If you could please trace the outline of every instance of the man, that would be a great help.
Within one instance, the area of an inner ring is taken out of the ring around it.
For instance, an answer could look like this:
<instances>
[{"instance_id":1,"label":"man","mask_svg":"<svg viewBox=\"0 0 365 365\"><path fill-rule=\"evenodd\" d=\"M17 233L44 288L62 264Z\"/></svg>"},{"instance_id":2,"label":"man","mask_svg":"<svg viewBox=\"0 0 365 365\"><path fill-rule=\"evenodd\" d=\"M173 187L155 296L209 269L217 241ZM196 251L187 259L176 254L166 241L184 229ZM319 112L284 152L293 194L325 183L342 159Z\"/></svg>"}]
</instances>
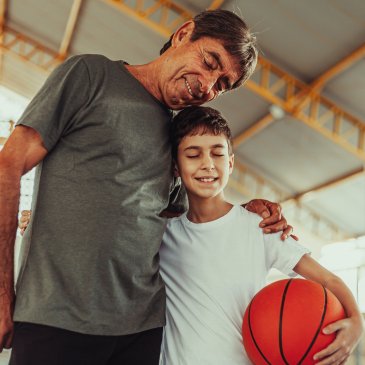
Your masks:
<instances>
[{"instance_id":1,"label":"man","mask_svg":"<svg viewBox=\"0 0 365 365\"><path fill-rule=\"evenodd\" d=\"M199 105L214 99L221 93L238 87L253 73L257 58L253 37L242 20L231 12L219 10L200 14L180 27L165 46L159 58L145 65L133 66L97 55L85 55L71 58L55 70L27 108L0 155L1 226L0 236L1 266L0 289L0 350L11 346L14 331L11 365L40 364L109 364L157 364L165 313L165 290L158 271L159 258L158 252L166 221L158 215L176 199L176 191L170 170L171 162L168 128L172 109L178 110L193 104ZM36 175L32 221L24 237L21 267L17 284L17 294L14 314L15 294L13 288L13 251L17 220L20 176L41 162ZM283 235L288 235L291 230L282 219L272 230L285 228ZM255 209L265 217L269 210L261 203ZM269 224L280 216L280 208L276 208L276 214L263 222Z\"/></svg>"}]
</instances>

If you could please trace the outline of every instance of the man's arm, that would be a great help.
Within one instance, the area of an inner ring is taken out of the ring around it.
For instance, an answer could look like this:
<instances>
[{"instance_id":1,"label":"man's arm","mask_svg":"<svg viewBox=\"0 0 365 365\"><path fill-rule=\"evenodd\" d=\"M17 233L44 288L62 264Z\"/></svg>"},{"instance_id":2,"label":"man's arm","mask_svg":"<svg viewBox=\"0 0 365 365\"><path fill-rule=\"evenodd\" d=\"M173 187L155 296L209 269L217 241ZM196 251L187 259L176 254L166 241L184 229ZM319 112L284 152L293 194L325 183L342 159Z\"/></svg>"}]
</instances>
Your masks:
<instances>
[{"instance_id":1,"label":"man's arm","mask_svg":"<svg viewBox=\"0 0 365 365\"><path fill-rule=\"evenodd\" d=\"M13 334L13 323L12 318L15 300L14 283L14 247L17 225L17 218L19 206L20 188L20 182L21 176L30 170L40 162L46 156L47 151L43 144L42 140L38 133L31 128L22 126L17 126L7 141L4 147L0 152L0 352L5 348L10 348Z\"/></svg>"}]
</instances>

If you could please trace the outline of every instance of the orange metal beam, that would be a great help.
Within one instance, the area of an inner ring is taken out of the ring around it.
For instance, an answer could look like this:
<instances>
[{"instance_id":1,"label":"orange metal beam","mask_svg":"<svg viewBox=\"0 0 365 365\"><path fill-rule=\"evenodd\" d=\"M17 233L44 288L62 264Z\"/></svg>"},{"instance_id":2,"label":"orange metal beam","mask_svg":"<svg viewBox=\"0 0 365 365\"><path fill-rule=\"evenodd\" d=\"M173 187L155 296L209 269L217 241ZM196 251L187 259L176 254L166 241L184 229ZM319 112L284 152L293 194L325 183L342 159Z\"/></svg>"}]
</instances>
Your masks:
<instances>
[{"instance_id":1,"label":"orange metal beam","mask_svg":"<svg viewBox=\"0 0 365 365\"><path fill-rule=\"evenodd\" d=\"M7 0L0 0L0 79L2 75L3 65L3 50L2 46L4 42L4 36L5 20L6 16Z\"/></svg>"},{"instance_id":2,"label":"orange metal beam","mask_svg":"<svg viewBox=\"0 0 365 365\"><path fill-rule=\"evenodd\" d=\"M213 0L209 7L208 6L207 10L214 10L220 8L224 2L224 0Z\"/></svg>"},{"instance_id":3,"label":"orange metal beam","mask_svg":"<svg viewBox=\"0 0 365 365\"><path fill-rule=\"evenodd\" d=\"M365 161L365 123L359 119L346 112L327 99L315 92L311 86L301 82L261 57L258 64L259 82L253 78L246 83L246 87L300 120L310 127L359 158ZM159 0L152 6L146 7L145 0L135 0L135 5L127 5L121 0L102 0L114 6L125 13L138 19L164 36L169 37L177 25L191 18L192 14L185 9L169 0ZM333 67L322 76L327 80L346 66L360 57L363 51L361 48ZM260 120L259 125L241 135L236 138L236 146L246 140L248 136L256 133L272 122L271 114ZM167 13L175 13L175 20L167 24ZM160 21L155 20L156 11L161 11ZM326 110L326 118L314 111ZM217 6L218 1L213 1L210 6ZM310 111L309 115L304 108L309 105ZM318 81L323 84L323 79Z\"/></svg>"},{"instance_id":4,"label":"orange metal beam","mask_svg":"<svg viewBox=\"0 0 365 365\"><path fill-rule=\"evenodd\" d=\"M235 148L236 148L250 138L264 129L274 121L274 120L273 116L269 113L258 121L248 128L243 132L233 139L233 144Z\"/></svg>"},{"instance_id":5,"label":"orange metal beam","mask_svg":"<svg viewBox=\"0 0 365 365\"><path fill-rule=\"evenodd\" d=\"M290 202L294 200L298 202L306 202L314 198L316 194L343 184L347 182L351 181L365 175L365 171L364 167L362 167L331 180L307 190L302 192L301 193L286 199L280 202L281 204L285 204Z\"/></svg>"},{"instance_id":6,"label":"orange metal beam","mask_svg":"<svg viewBox=\"0 0 365 365\"><path fill-rule=\"evenodd\" d=\"M7 1L5 0L0 0L0 37L3 33L3 32L5 24L5 17L7 5Z\"/></svg>"},{"instance_id":7,"label":"orange metal beam","mask_svg":"<svg viewBox=\"0 0 365 365\"><path fill-rule=\"evenodd\" d=\"M3 51L9 53L18 58L42 71L48 73L60 63L57 52L55 52L28 37L4 25L3 42L0 46Z\"/></svg>"},{"instance_id":8,"label":"orange metal beam","mask_svg":"<svg viewBox=\"0 0 365 365\"><path fill-rule=\"evenodd\" d=\"M337 106L331 101L323 96L311 91L310 87L286 73L263 58L260 57L256 73L253 78L247 81L246 87L272 103L278 106L304 123L365 162L365 122L345 111ZM244 136L238 136L236 140L245 140ZM270 118L268 113L266 126ZM303 98L307 99L302 103ZM279 87L276 85L283 85Z\"/></svg>"},{"instance_id":9,"label":"orange metal beam","mask_svg":"<svg viewBox=\"0 0 365 365\"><path fill-rule=\"evenodd\" d=\"M313 82L311 84L311 91L318 91L331 79L339 74L343 72L350 67L355 63L365 56L365 44L364 44L347 56L339 62L337 63L325 72Z\"/></svg>"},{"instance_id":10,"label":"orange metal beam","mask_svg":"<svg viewBox=\"0 0 365 365\"><path fill-rule=\"evenodd\" d=\"M136 0L126 3L122 0L101 0L104 2L114 7L120 11L128 15L149 27L153 29L164 37L169 38L179 25L186 21L191 19L193 15L190 11L179 5L169 0L156 0L154 4L150 6L150 3L143 0Z\"/></svg>"},{"instance_id":11,"label":"orange metal beam","mask_svg":"<svg viewBox=\"0 0 365 365\"><path fill-rule=\"evenodd\" d=\"M271 86L272 93L265 93L265 98L268 99L276 105L280 105L280 107L284 107L280 99L274 98L273 96L280 88L285 87L287 88L286 93L287 102L293 106L296 112L300 111L311 96L316 95L320 90L329 80L345 70L362 58L365 54L365 44L364 44L353 52L337 63L306 87L301 87L304 85L298 85L297 82L290 77L286 78L284 77L280 78L278 82ZM242 141L246 140L245 135L250 133L251 129L256 130L255 124L236 138L238 141ZM270 65L266 65L263 78L268 81L270 75ZM266 125L270 125L269 120L273 121L273 118L269 112L263 119L267 121ZM262 92L256 85L247 85L254 91L259 93ZM363 146L363 133L360 132L359 141L359 147ZM295 87L302 91L295 93ZM258 126L262 123L262 119L257 122ZM261 84L267 87L267 81ZM341 119L337 117L337 123Z\"/></svg>"},{"instance_id":12,"label":"orange metal beam","mask_svg":"<svg viewBox=\"0 0 365 365\"><path fill-rule=\"evenodd\" d=\"M68 51L74 32L83 0L74 0L71 8L68 20L65 31L58 54L59 60L63 60L67 57Z\"/></svg>"}]
</instances>

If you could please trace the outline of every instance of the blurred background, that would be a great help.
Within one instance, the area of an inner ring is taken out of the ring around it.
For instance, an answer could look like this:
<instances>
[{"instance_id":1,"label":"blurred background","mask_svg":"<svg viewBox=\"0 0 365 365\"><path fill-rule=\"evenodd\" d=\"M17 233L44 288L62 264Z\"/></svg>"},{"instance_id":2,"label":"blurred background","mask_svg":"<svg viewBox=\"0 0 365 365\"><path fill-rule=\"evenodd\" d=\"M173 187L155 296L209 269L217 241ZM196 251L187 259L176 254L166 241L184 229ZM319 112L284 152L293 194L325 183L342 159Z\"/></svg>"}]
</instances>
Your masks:
<instances>
[{"instance_id":1,"label":"blurred background","mask_svg":"<svg viewBox=\"0 0 365 365\"><path fill-rule=\"evenodd\" d=\"M245 202L253 198L264 198L281 203L286 217L303 244L311 248L313 256L325 266L342 277L353 292L363 312L365 312L365 34L365 0L359 0L178 0L133 0L0 0L0 150L14 128L14 124L54 67L72 55L86 53L103 54L112 59L122 59L131 64L143 64L158 56L160 48L178 26L203 10L221 8L233 11L242 17L256 35L260 52L260 60L254 75L242 88L221 97L211 105L220 110L229 121L234 135L235 170L225 194L233 202ZM34 170L23 177L20 209L29 209L32 197ZM361 343L349 364L365 364L365 344ZM0 364L7 364L7 352L0 355ZM278 272L272 272L269 281L281 278Z\"/></svg>"}]
</instances>

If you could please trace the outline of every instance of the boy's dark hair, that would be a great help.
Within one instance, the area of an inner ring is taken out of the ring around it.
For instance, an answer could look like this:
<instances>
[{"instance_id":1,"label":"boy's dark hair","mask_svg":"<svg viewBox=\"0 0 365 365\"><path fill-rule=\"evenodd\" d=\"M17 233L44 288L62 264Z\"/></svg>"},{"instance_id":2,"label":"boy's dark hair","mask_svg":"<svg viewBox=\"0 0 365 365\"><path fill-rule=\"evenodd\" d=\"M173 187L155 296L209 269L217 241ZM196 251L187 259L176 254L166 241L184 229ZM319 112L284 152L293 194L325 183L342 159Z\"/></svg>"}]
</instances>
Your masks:
<instances>
[{"instance_id":1,"label":"boy's dark hair","mask_svg":"<svg viewBox=\"0 0 365 365\"><path fill-rule=\"evenodd\" d=\"M204 11L193 18L195 26L190 39L193 42L202 37L208 37L221 40L225 49L238 61L240 68L240 78L233 84L232 89L236 88L243 84L253 73L257 63L258 53L256 45L256 37L251 33L246 24L239 16L230 11L220 9L214 10ZM160 55L170 48L173 35L160 51Z\"/></svg>"},{"instance_id":2,"label":"boy's dark hair","mask_svg":"<svg viewBox=\"0 0 365 365\"><path fill-rule=\"evenodd\" d=\"M177 161L177 155L178 147L182 140L186 136L196 135L199 133L200 135L209 134L218 135L222 134L226 136L228 145L228 151L230 156L232 153L232 138L231 131L226 120L223 117L219 111L209 107L195 106L191 106L184 109L174 117L170 127L170 139L172 147L172 155L174 160Z\"/></svg>"}]
</instances>

